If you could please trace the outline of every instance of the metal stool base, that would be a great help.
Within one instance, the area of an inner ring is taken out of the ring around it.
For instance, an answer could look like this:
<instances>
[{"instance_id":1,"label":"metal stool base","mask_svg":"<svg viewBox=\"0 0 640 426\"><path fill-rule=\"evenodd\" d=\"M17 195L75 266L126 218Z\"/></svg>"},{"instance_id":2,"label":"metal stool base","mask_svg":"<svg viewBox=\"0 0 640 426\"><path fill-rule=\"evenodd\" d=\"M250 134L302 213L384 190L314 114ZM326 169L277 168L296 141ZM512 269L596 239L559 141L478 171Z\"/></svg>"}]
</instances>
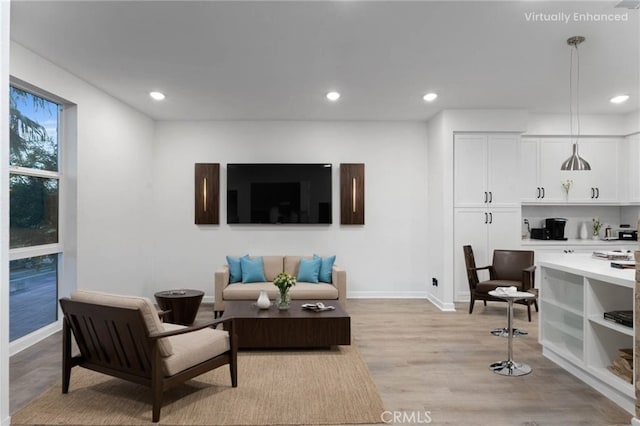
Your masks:
<instances>
[{"instance_id":1,"label":"metal stool base","mask_svg":"<svg viewBox=\"0 0 640 426\"><path fill-rule=\"evenodd\" d=\"M491 330L491 334L495 336L502 337L507 337L509 336L508 329L506 328L498 328ZM528 332L524 330L516 328L513 328L513 337L528 335Z\"/></svg>"},{"instance_id":2,"label":"metal stool base","mask_svg":"<svg viewBox=\"0 0 640 426\"><path fill-rule=\"evenodd\" d=\"M505 376L520 376L525 375L531 373L532 369L529 365L522 363L517 363L513 361L508 360L504 361L499 361L491 364L489 367L494 373Z\"/></svg>"}]
</instances>

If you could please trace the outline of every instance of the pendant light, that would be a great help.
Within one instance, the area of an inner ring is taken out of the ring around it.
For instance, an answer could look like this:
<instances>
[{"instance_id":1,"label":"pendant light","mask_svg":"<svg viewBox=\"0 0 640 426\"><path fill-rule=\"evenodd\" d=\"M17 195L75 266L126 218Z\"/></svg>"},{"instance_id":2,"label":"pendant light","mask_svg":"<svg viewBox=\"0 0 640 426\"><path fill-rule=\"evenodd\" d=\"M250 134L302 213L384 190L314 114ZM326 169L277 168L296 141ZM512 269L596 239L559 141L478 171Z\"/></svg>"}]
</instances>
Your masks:
<instances>
[{"instance_id":1,"label":"pendant light","mask_svg":"<svg viewBox=\"0 0 640 426\"><path fill-rule=\"evenodd\" d=\"M570 74L569 78L570 88L570 131L572 142L572 154L567 160L562 163L561 170L568 171L574 171L591 170L589 163L579 156L578 143L580 135L580 121L579 98L580 75L579 72L580 67L579 60L578 45L585 41L585 37L581 36L574 36L567 39L567 44L571 46L570 67ZM577 131L574 138L574 92L573 63L574 49L576 56L575 113L576 129Z\"/></svg>"}]
</instances>

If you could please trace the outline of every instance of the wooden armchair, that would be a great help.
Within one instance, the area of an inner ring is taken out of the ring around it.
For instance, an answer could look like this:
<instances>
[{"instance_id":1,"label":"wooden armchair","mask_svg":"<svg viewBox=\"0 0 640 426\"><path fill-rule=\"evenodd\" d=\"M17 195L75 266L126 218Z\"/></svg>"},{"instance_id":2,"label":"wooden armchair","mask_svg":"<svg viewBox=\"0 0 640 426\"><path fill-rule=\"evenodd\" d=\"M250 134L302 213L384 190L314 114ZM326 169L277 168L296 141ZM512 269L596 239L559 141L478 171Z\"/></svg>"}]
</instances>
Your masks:
<instances>
[{"instance_id":1,"label":"wooden armchair","mask_svg":"<svg viewBox=\"0 0 640 426\"><path fill-rule=\"evenodd\" d=\"M156 309L148 298L124 296L88 291L76 291L68 298L59 299L63 314L63 366L62 393L68 393L72 367L79 366L150 387L152 399L152 422L159 422L164 391L215 368L229 364L232 388L237 386L237 340L233 330L233 320L218 320L187 327L160 322ZM81 354L72 356L71 337L72 332ZM210 328L220 323L225 323L226 331Z\"/></svg>"},{"instance_id":2,"label":"wooden armchair","mask_svg":"<svg viewBox=\"0 0 640 426\"><path fill-rule=\"evenodd\" d=\"M530 291L535 294L534 290L534 274L535 270L534 259L534 251L522 250L494 250L492 265L476 267L473 251L470 245L463 246L470 293L469 315L473 312L474 305L476 300L483 300L485 307L487 301L496 301L505 302L504 299L493 297L487 293L499 287L508 287L513 286L522 292ZM528 320L531 321L531 303L538 311L537 298L519 300L513 303L523 304L527 306ZM479 282L477 270L489 270L489 280Z\"/></svg>"}]
</instances>

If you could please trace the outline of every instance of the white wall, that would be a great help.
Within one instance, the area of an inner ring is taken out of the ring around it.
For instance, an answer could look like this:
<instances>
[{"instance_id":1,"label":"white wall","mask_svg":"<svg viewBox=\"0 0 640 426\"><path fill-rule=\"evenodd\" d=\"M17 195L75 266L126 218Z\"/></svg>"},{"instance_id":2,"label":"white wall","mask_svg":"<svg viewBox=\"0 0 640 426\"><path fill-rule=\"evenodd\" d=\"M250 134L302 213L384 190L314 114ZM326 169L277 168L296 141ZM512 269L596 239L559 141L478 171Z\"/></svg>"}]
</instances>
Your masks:
<instances>
[{"instance_id":1,"label":"white wall","mask_svg":"<svg viewBox=\"0 0 640 426\"><path fill-rule=\"evenodd\" d=\"M78 106L69 105L68 114L64 119L66 124L76 123L76 129L71 129L72 145L63 146L65 161L77 157L77 171L69 164L64 177L69 197L62 208L75 220L61 220L67 229L65 244L65 280L62 284L63 290L74 289L77 276L77 287L127 293L141 294L151 264L147 251L151 204L151 166L150 162L154 131L154 122L146 116L19 45L11 42L11 76L50 93Z\"/></svg>"},{"instance_id":2,"label":"white wall","mask_svg":"<svg viewBox=\"0 0 640 426\"><path fill-rule=\"evenodd\" d=\"M347 269L348 297L426 297L426 281L431 278L424 265L429 241L427 233L427 170L426 128L423 123L333 122L160 122L157 126L153 157L153 276L146 293L168 288L183 287L203 290L209 298L213 295L213 271L225 262L225 254L306 254L337 255L336 263ZM235 162L333 163L333 224L328 226L286 225L226 225L226 164ZM220 208L220 225L194 226L194 166L196 162L221 163ZM339 221L339 166L341 162L365 162L365 226L340 226Z\"/></svg>"},{"instance_id":3,"label":"white wall","mask_svg":"<svg viewBox=\"0 0 640 426\"><path fill-rule=\"evenodd\" d=\"M630 117L633 115L593 114L589 115L585 114L581 114L580 119L580 134L586 136L625 136L630 133L632 126ZM531 135L564 136L570 135L570 119L568 114L529 114L528 123L526 134ZM639 130L636 123L636 131Z\"/></svg>"},{"instance_id":4,"label":"white wall","mask_svg":"<svg viewBox=\"0 0 640 426\"><path fill-rule=\"evenodd\" d=\"M10 43L9 39L10 15L10 1L0 1L0 118L0 169L0 425L5 426L10 425L9 388L9 292L8 253L9 211L8 207L9 197L8 168L9 146L9 124L7 118L9 114L9 55Z\"/></svg>"}]
</instances>

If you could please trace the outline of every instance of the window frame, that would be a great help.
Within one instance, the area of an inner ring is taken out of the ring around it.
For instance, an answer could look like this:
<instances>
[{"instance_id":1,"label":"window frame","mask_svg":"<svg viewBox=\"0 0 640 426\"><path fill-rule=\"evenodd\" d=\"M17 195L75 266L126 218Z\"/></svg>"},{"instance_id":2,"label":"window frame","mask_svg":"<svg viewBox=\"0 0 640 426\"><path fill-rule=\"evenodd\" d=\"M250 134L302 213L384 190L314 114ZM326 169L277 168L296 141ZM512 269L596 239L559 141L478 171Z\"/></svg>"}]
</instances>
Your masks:
<instances>
[{"instance_id":1,"label":"window frame","mask_svg":"<svg viewBox=\"0 0 640 426\"><path fill-rule=\"evenodd\" d=\"M8 165L9 176L20 175L57 180L58 186L58 238L57 243L53 243L14 248L9 248L9 262L29 258L50 255L57 255L57 271L56 292L60 295L61 285L61 278L64 265L63 259L64 255L64 238L65 234L64 223L65 208L64 203L59 200L65 200L64 158L64 150L65 130L63 113L66 107L66 102L57 97L37 88L10 79L9 90L13 87L58 105L57 112L57 170L55 171ZM10 342L10 350L12 354L24 348L25 343L31 340L30 336L44 329L59 328L61 320L60 310L56 299L57 312L55 321L34 332L18 338Z\"/></svg>"}]
</instances>

